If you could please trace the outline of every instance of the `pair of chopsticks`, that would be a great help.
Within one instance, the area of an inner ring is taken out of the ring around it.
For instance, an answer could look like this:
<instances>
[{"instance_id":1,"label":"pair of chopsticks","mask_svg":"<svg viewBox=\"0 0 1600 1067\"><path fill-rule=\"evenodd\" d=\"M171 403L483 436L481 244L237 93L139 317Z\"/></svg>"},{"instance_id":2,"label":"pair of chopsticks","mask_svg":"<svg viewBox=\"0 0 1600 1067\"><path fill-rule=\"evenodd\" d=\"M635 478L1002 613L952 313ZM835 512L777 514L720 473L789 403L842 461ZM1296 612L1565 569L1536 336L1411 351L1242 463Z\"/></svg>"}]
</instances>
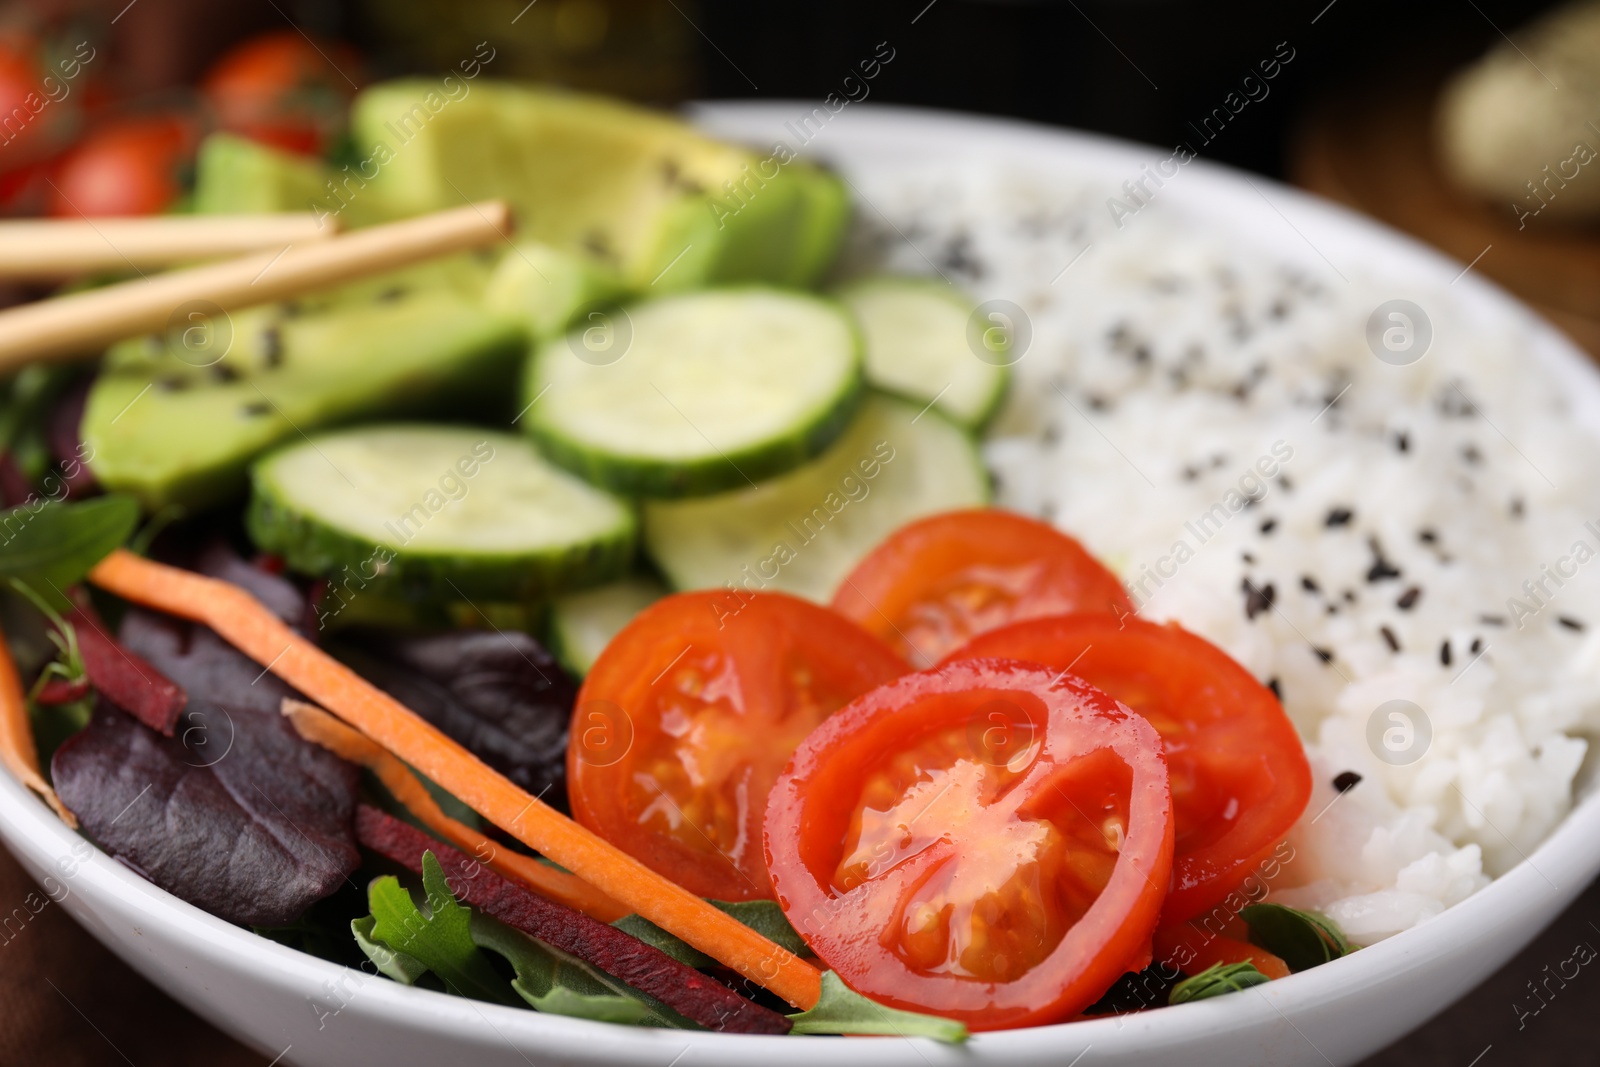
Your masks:
<instances>
[{"instance_id":1,"label":"pair of chopsticks","mask_svg":"<svg viewBox=\"0 0 1600 1067\"><path fill-rule=\"evenodd\" d=\"M511 212L503 201L489 201L340 235L308 214L54 221L32 220L0 223L0 277L58 277L95 270L155 267L232 253L238 257L0 310L0 375L34 362L57 362L89 357L122 338L164 332L174 314L201 301L223 312L285 299L506 239L512 228Z\"/></svg>"}]
</instances>

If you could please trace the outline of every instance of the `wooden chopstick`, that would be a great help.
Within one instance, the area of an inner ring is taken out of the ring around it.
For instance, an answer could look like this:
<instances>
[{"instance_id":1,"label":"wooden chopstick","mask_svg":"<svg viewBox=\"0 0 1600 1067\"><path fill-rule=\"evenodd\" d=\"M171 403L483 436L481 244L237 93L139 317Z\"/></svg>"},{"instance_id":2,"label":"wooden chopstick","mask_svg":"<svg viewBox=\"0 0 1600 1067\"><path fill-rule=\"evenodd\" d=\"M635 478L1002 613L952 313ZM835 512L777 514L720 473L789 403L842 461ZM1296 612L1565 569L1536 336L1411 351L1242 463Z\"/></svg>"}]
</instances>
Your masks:
<instances>
[{"instance_id":1,"label":"wooden chopstick","mask_svg":"<svg viewBox=\"0 0 1600 1067\"><path fill-rule=\"evenodd\" d=\"M337 221L330 215L320 223L314 213L281 213L275 214L43 220L35 219L0 221L0 279L56 279L100 271L124 271L163 267L188 261L222 258L332 237L338 232Z\"/></svg>"},{"instance_id":2,"label":"wooden chopstick","mask_svg":"<svg viewBox=\"0 0 1600 1067\"><path fill-rule=\"evenodd\" d=\"M330 239L129 281L0 311L0 374L35 361L65 361L95 354L112 342L141 334L162 333L197 312L207 316L282 299L506 239L512 228L511 212L503 201L488 201L350 233Z\"/></svg>"}]
</instances>

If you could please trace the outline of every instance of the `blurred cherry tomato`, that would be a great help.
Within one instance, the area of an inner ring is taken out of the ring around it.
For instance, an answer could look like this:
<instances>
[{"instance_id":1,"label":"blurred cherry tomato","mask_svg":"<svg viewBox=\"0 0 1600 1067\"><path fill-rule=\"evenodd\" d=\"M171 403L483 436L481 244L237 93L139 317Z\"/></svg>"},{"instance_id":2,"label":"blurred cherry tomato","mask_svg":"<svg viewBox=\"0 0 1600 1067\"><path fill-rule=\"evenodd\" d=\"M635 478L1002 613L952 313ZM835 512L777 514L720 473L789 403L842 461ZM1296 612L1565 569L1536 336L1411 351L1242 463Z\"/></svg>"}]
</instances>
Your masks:
<instances>
[{"instance_id":1,"label":"blurred cherry tomato","mask_svg":"<svg viewBox=\"0 0 1600 1067\"><path fill-rule=\"evenodd\" d=\"M156 214L168 208L182 193L182 171L191 161L198 135L195 122L183 116L170 114L128 118L112 122L92 132L65 156L56 169L50 214L57 217L141 215Z\"/></svg>"},{"instance_id":2,"label":"blurred cherry tomato","mask_svg":"<svg viewBox=\"0 0 1600 1067\"><path fill-rule=\"evenodd\" d=\"M0 31L0 174L8 174L25 169L57 151L63 146L73 124L73 109L64 102L71 89L63 93L63 80L41 65L42 47L34 37L17 30Z\"/></svg>"},{"instance_id":3,"label":"blurred cherry tomato","mask_svg":"<svg viewBox=\"0 0 1600 1067\"><path fill-rule=\"evenodd\" d=\"M294 30L259 35L229 51L212 67L202 82L202 90L224 128L268 145L307 155L320 155L343 126L349 101L356 90L347 77L356 74L359 59L350 47L336 42L313 43Z\"/></svg>"}]
</instances>

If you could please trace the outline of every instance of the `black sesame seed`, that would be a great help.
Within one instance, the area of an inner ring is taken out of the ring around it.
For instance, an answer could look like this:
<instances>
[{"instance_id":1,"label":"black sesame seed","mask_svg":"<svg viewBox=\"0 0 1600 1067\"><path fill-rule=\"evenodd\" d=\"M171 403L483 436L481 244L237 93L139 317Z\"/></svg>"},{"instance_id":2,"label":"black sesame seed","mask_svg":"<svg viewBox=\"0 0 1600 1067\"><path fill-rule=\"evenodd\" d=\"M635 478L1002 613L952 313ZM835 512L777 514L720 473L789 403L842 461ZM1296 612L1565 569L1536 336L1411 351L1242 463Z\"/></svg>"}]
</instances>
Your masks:
<instances>
[{"instance_id":1,"label":"black sesame seed","mask_svg":"<svg viewBox=\"0 0 1600 1067\"><path fill-rule=\"evenodd\" d=\"M238 370L229 364L219 362L210 366L208 371L215 380L225 383L235 381L240 377Z\"/></svg>"},{"instance_id":2,"label":"black sesame seed","mask_svg":"<svg viewBox=\"0 0 1600 1067\"><path fill-rule=\"evenodd\" d=\"M1395 434L1395 446L1398 452L1406 454L1409 450L1409 435L1405 431L1401 431Z\"/></svg>"},{"instance_id":3,"label":"black sesame seed","mask_svg":"<svg viewBox=\"0 0 1600 1067\"><path fill-rule=\"evenodd\" d=\"M1581 621L1575 618L1568 616L1558 616L1557 620L1559 624L1566 628L1579 633L1585 629L1585 624Z\"/></svg>"},{"instance_id":4,"label":"black sesame seed","mask_svg":"<svg viewBox=\"0 0 1600 1067\"><path fill-rule=\"evenodd\" d=\"M1309 575L1303 575L1301 579L1301 585L1304 590L1311 593L1316 593L1320 592L1320 587L1314 578Z\"/></svg>"},{"instance_id":5,"label":"black sesame seed","mask_svg":"<svg viewBox=\"0 0 1600 1067\"><path fill-rule=\"evenodd\" d=\"M1385 558L1380 545L1376 538L1369 538L1368 543L1375 560L1366 575L1366 582L1374 583L1400 577L1402 573L1400 569Z\"/></svg>"},{"instance_id":6,"label":"black sesame seed","mask_svg":"<svg viewBox=\"0 0 1600 1067\"><path fill-rule=\"evenodd\" d=\"M1353 510L1346 508L1340 507L1329 510L1325 520L1325 525L1329 528L1335 528L1348 525L1352 520L1354 516Z\"/></svg>"},{"instance_id":7,"label":"black sesame seed","mask_svg":"<svg viewBox=\"0 0 1600 1067\"><path fill-rule=\"evenodd\" d=\"M1324 648L1313 646L1312 651L1323 664L1327 664L1331 662L1334 657L1332 651Z\"/></svg>"},{"instance_id":8,"label":"black sesame seed","mask_svg":"<svg viewBox=\"0 0 1600 1067\"><path fill-rule=\"evenodd\" d=\"M1280 680L1275 676L1268 679L1265 685L1282 704L1282 692Z\"/></svg>"},{"instance_id":9,"label":"black sesame seed","mask_svg":"<svg viewBox=\"0 0 1600 1067\"><path fill-rule=\"evenodd\" d=\"M1448 638L1441 643L1439 654L1440 664L1446 667L1451 666L1453 657L1451 645Z\"/></svg>"},{"instance_id":10,"label":"black sesame seed","mask_svg":"<svg viewBox=\"0 0 1600 1067\"><path fill-rule=\"evenodd\" d=\"M1106 398L1097 394L1090 393L1086 395L1086 401L1091 410L1098 412L1103 412L1109 410L1110 404Z\"/></svg>"},{"instance_id":11,"label":"black sesame seed","mask_svg":"<svg viewBox=\"0 0 1600 1067\"><path fill-rule=\"evenodd\" d=\"M1254 564L1256 560L1255 556L1248 551L1241 551L1241 557L1242 561L1248 564Z\"/></svg>"},{"instance_id":12,"label":"black sesame seed","mask_svg":"<svg viewBox=\"0 0 1600 1067\"><path fill-rule=\"evenodd\" d=\"M1483 640L1479 637L1474 637L1468 650L1475 656L1479 654L1483 651L1484 645Z\"/></svg>"},{"instance_id":13,"label":"black sesame seed","mask_svg":"<svg viewBox=\"0 0 1600 1067\"><path fill-rule=\"evenodd\" d=\"M1502 627L1506 624L1506 620L1504 616L1492 614L1479 614L1478 621L1483 624Z\"/></svg>"},{"instance_id":14,"label":"black sesame seed","mask_svg":"<svg viewBox=\"0 0 1600 1067\"><path fill-rule=\"evenodd\" d=\"M1424 528L1418 532L1418 540L1425 544L1433 544L1437 542L1438 536L1436 532L1430 528Z\"/></svg>"},{"instance_id":15,"label":"black sesame seed","mask_svg":"<svg viewBox=\"0 0 1600 1067\"><path fill-rule=\"evenodd\" d=\"M1460 453L1463 460L1470 465L1477 465L1481 463L1483 458L1482 454L1478 449L1475 444L1469 443L1461 448Z\"/></svg>"},{"instance_id":16,"label":"black sesame seed","mask_svg":"<svg viewBox=\"0 0 1600 1067\"><path fill-rule=\"evenodd\" d=\"M1523 500L1519 495L1511 499L1509 508L1511 516L1518 519L1522 518L1525 512L1525 504Z\"/></svg>"},{"instance_id":17,"label":"black sesame seed","mask_svg":"<svg viewBox=\"0 0 1600 1067\"><path fill-rule=\"evenodd\" d=\"M191 384L188 379L178 376L165 376L155 380L152 385L160 392L177 392L187 389Z\"/></svg>"},{"instance_id":18,"label":"black sesame seed","mask_svg":"<svg viewBox=\"0 0 1600 1067\"><path fill-rule=\"evenodd\" d=\"M1286 474L1279 477L1278 482L1286 494L1293 491L1293 483Z\"/></svg>"},{"instance_id":19,"label":"black sesame seed","mask_svg":"<svg viewBox=\"0 0 1600 1067\"><path fill-rule=\"evenodd\" d=\"M269 326L263 330L261 337L262 353L265 365L269 367L276 367L281 365L283 361L283 348L281 331L275 326Z\"/></svg>"},{"instance_id":20,"label":"black sesame seed","mask_svg":"<svg viewBox=\"0 0 1600 1067\"><path fill-rule=\"evenodd\" d=\"M385 289L377 295L376 299L380 302L394 302L404 297L407 291L403 286L394 286Z\"/></svg>"},{"instance_id":21,"label":"black sesame seed","mask_svg":"<svg viewBox=\"0 0 1600 1067\"><path fill-rule=\"evenodd\" d=\"M1259 528L1262 535L1270 535L1277 526L1277 518L1268 518L1261 523Z\"/></svg>"},{"instance_id":22,"label":"black sesame seed","mask_svg":"<svg viewBox=\"0 0 1600 1067\"><path fill-rule=\"evenodd\" d=\"M1357 601L1357 594L1352 590L1346 589L1342 594L1343 599L1346 603L1354 605Z\"/></svg>"},{"instance_id":23,"label":"black sesame seed","mask_svg":"<svg viewBox=\"0 0 1600 1067\"><path fill-rule=\"evenodd\" d=\"M1245 596L1244 610L1248 620L1253 620L1258 614L1271 609L1275 601L1276 593L1274 585L1270 582L1258 588L1247 578L1243 578L1241 588Z\"/></svg>"},{"instance_id":24,"label":"black sesame seed","mask_svg":"<svg viewBox=\"0 0 1600 1067\"><path fill-rule=\"evenodd\" d=\"M1396 602L1396 607L1402 610L1411 610L1417 603L1422 593L1420 586L1412 586L1403 592Z\"/></svg>"},{"instance_id":25,"label":"black sesame seed","mask_svg":"<svg viewBox=\"0 0 1600 1067\"><path fill-rule=\"evenodd\" d=\"M267 414L271 409L271 405L264 401L254 401L241 406L241 412L244 416L251 417L259 416Z\"/></svg>"},{"instance_id":26,"label":"black sesame seed","mask_svg":"<svg viewBox=\"0 0 1600 1067\"><path fill-rule=\"evenodd\" d=\"M1182 468L1181 475L1184 481L1191 482L1196 481L1201 473L1199 469L1192 465L1189 465Z\"/></svg>"},{"instance_id":27,"label":"black sesame seed","mask_svg":"<svg viewBox=\"0 0 1600 1067\"><path fill-rule=\"evenodd\" d=\"M1342 794L1353 788L1363 780L1361 775L1353 771L1343 771L1332 780L1333 789Z\"/></svg>"},{"instance_id":28,"label":"black sesame seed","mask_svg":"<svg viewBox=\"0 0 1600 1067\"><path fill-rule=\"evenodd\" d=\"M1401 648L1398 638L1389 626L1385 625L1380 628L1380 633L1392 652L1396 653L1400 652Z\"/></svg>"}]
</instances>

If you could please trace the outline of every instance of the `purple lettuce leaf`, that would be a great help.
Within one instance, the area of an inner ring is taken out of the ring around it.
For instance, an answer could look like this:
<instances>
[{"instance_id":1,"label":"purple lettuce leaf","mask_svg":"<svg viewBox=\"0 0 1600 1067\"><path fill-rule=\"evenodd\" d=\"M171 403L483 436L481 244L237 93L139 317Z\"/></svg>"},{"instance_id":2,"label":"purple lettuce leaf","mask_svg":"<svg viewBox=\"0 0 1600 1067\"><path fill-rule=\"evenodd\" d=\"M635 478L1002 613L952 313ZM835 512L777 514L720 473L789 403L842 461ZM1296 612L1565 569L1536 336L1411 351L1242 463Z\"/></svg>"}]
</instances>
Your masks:
<instances>
[{"instance_id":1,"label":"purple lettuce leaf","mask_svg":"<svg viewBox=\"0 0 1600 1067\"><path fill-rule=\"evenodd\" d=\"M364 677L413 710L525 790L559 810L567 811L566 755L570 718L578 686L534 638L518 631L459 630L422 635L352 627L329 650Z\"/></svg>"},{"instance_id":2,"label":"purple lettuce leaf","mask_svg":"<svg viewBox=\"0 0 1600 1067\"><path fill-rule=\"evenodd\" d=\"M115 858L175 895L225 920L251 926L279 926L293 921L313 903L329 895L355 871L360 861L351 826L358 785L358 769L300 738L279 713L240 703L221 705L194 698L195 689L174 738L165 738L100 701L88 726L62 745L51 760L52 779L63 801L80 819L84 831Z\"/></svg>"}]
</instances>

